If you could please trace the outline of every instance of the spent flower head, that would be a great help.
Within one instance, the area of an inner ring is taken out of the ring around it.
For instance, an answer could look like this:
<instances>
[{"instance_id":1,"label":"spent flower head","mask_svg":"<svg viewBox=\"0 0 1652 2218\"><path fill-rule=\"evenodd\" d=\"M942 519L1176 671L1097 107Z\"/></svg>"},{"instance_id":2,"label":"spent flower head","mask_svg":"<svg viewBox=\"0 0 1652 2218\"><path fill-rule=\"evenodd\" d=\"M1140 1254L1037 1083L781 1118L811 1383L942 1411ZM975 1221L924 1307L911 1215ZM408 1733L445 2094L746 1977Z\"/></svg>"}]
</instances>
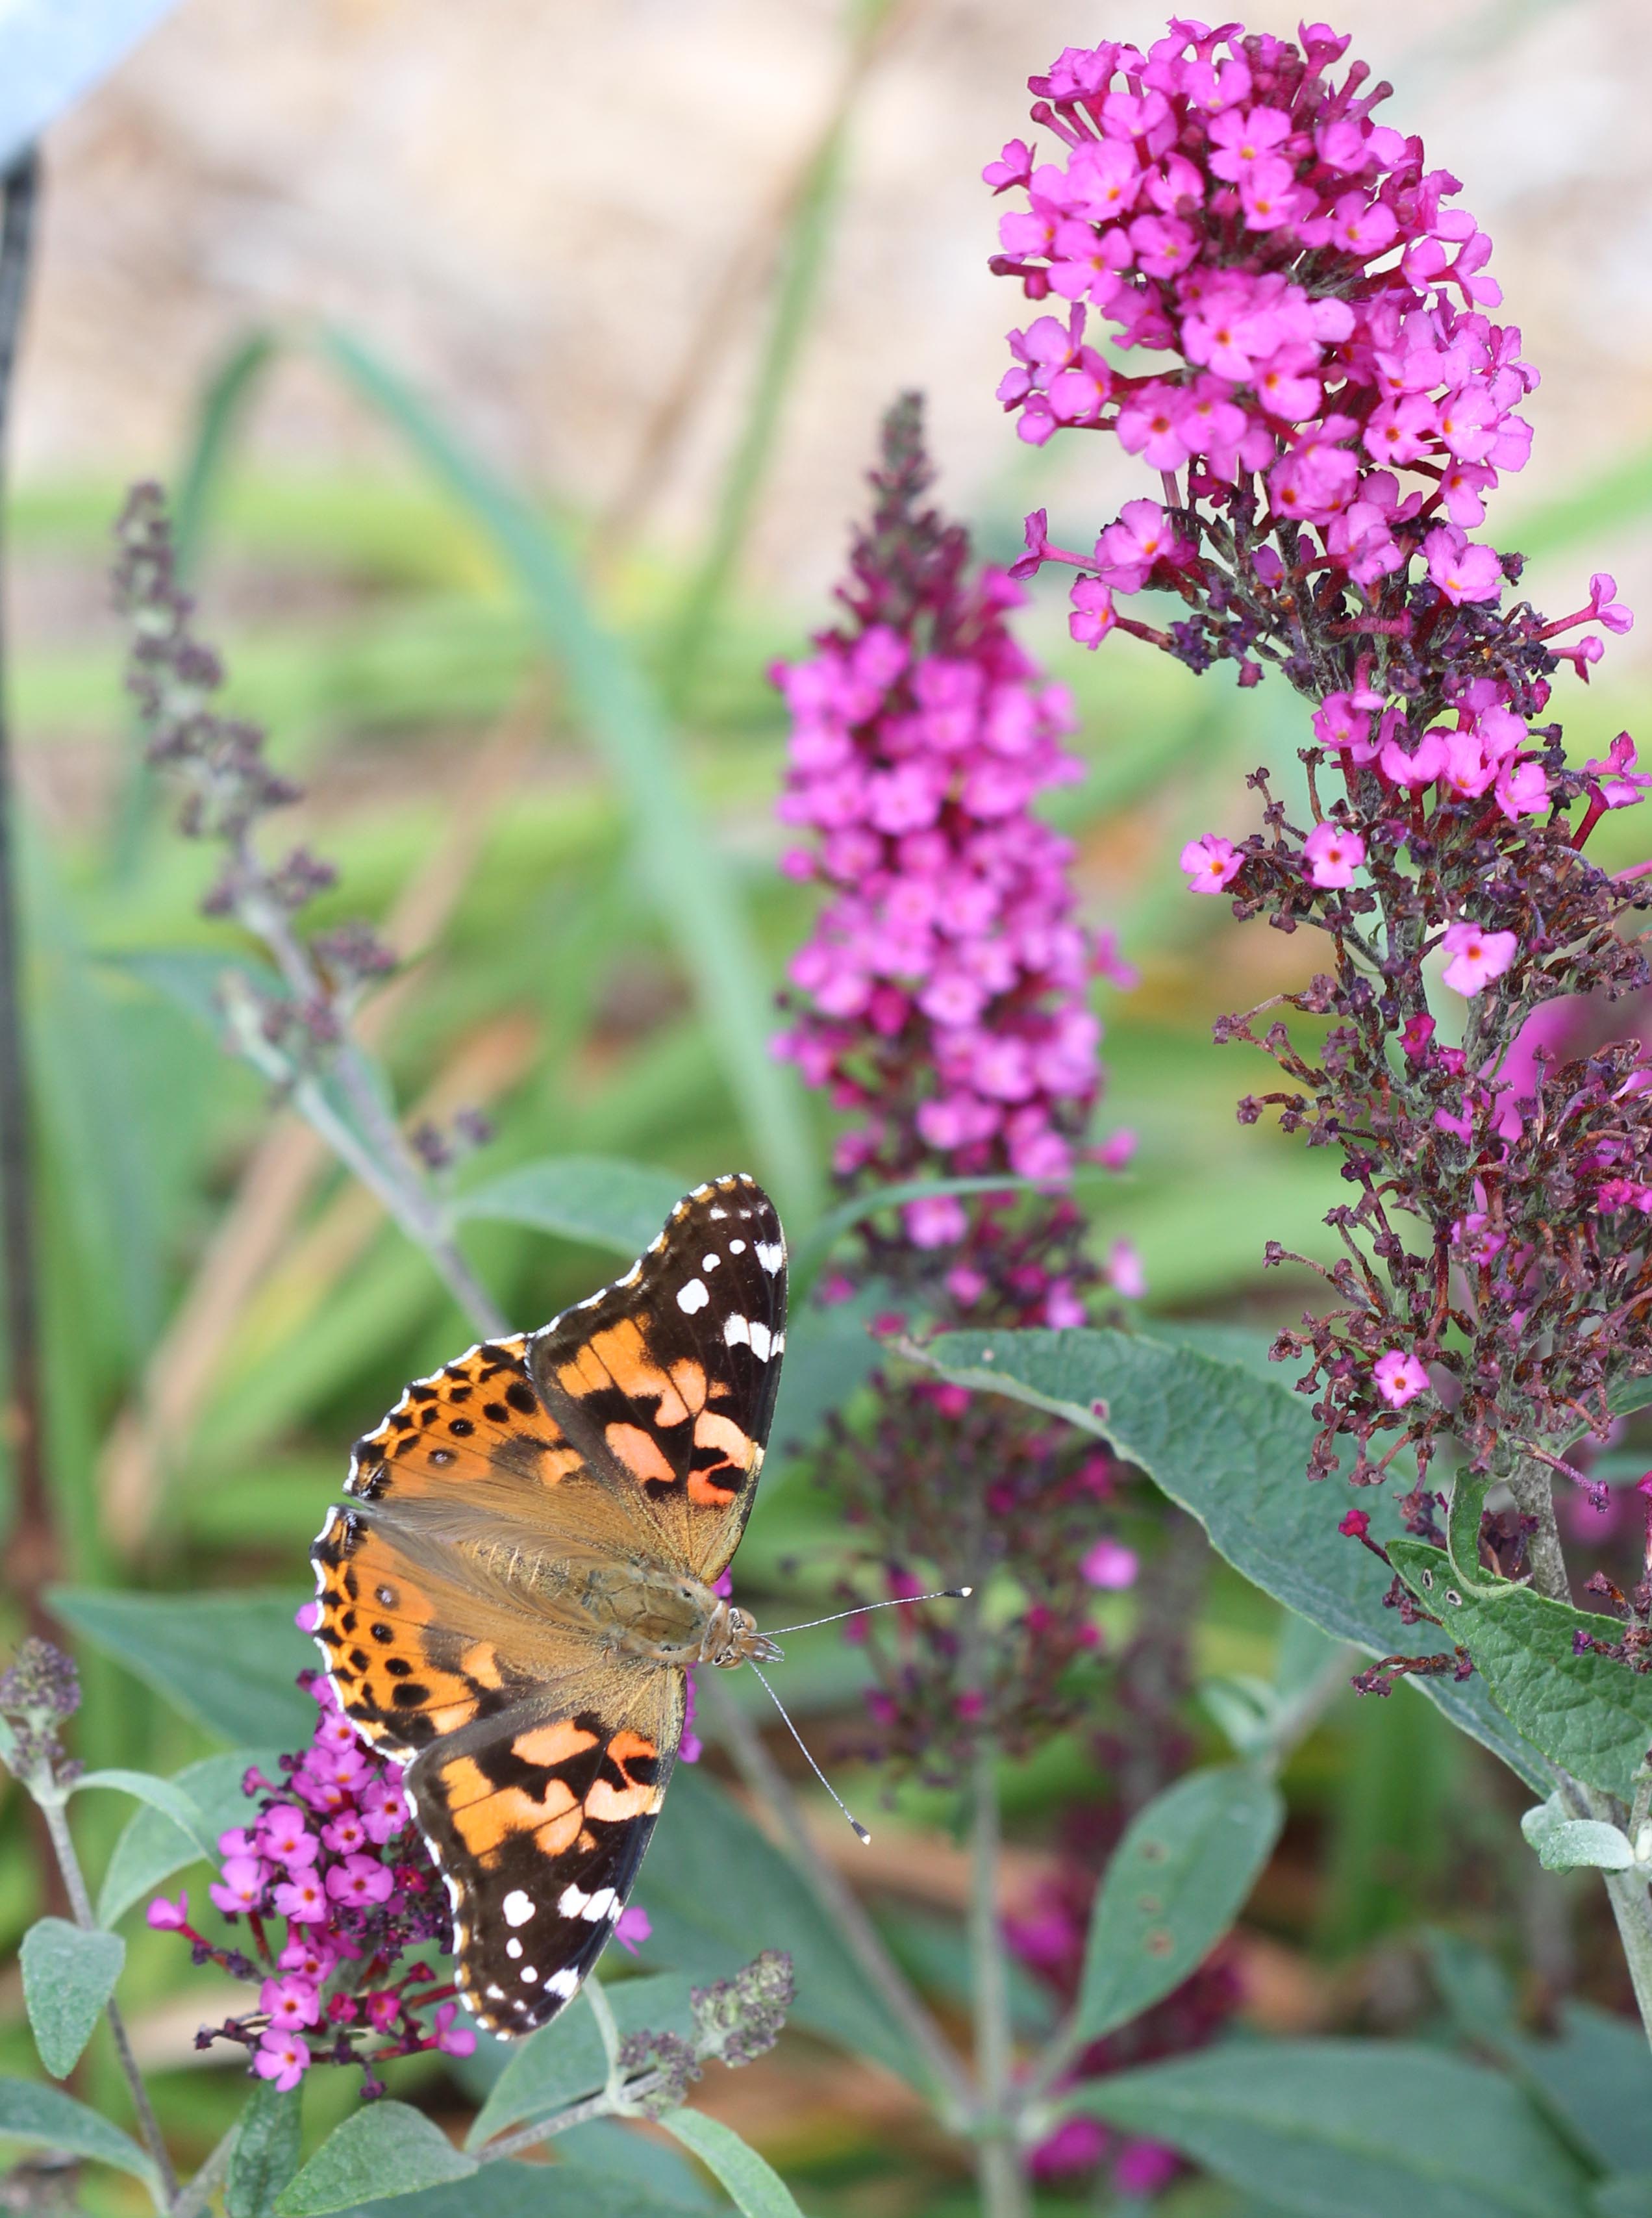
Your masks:
<instances>
[{"instance_id":1,"label":"spent flower head","mask_svg":"<svg viewBox=\"0 0 1652 2218\"><path fill-rule=\"evenodd\" d=\"M50 1792L55 1786L71 1782L81 1766L65 1754L59 1729L79 1707L82 1694L74 1661L46 1639L31 1634L21 1642L13 1661L0 1676L0 1716L9 1734L7 1760L18 1779L34 1791Z\"/></svg>"}]
</instances>

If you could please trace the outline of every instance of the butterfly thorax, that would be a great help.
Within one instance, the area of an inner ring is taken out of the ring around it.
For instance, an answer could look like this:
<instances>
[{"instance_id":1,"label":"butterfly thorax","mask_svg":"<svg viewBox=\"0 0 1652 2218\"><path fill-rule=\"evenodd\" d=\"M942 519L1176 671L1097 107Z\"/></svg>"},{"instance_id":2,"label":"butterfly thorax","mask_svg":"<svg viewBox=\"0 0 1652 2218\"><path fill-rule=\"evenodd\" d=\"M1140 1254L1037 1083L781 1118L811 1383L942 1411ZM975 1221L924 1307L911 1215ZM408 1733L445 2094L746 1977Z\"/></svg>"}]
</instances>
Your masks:
<instances>
[{"instance_id":1,"label":"butterfly thorax","mask_svg":"<svg viewBox=\"0 0 1652 2218\"><path fill-rule=\"evenodd\" d=\"M678 1669L704 1664L729 1667L751 1658L769 1659L780 1655L776 1645L758 1630L750 1613L722 1600L702 1581L674 1567L643 1562L593 1567L585 1582L580 1601L608 1642L620 1651Z\"/></svg>"}]
</instances>

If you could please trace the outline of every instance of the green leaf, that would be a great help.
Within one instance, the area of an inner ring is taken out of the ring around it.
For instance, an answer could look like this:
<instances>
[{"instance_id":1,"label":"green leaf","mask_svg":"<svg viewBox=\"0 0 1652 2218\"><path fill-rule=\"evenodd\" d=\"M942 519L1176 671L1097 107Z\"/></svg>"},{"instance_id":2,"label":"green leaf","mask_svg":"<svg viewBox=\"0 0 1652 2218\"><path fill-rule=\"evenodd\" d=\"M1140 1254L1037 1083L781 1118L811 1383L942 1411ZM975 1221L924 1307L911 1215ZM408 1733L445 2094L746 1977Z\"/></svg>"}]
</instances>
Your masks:
<instances>
[{"instance_id":1,"label":"green leaf","mask_svg":"<svg viewBox=\"0 0 1652 2218\"><path fill-rule=\"evenodd\" d=\"M473 2151L510 2125L545 2116L603 2086L607 2076L607 2057L596 2021L583 1992L555 2020L512 2045L510 2058L469 2131L466 2146ZM603 1988L622 2037L645 2029L672 2031L687 2037L693 2029L688 1981L674 1973L607 1983Z\"/></svg>"},{"instance_id":2,"label":"green leaf","mask_svg":"<svg viewBox=\"0 0 1652 2218\"><path fill-rule=\"evenodd\" d=\"M125 1943L118 1936L102 1930L85 1930L63 1919L49 1916L38 1921L24 1936L20 1952L25 2001L40 2059L54 2079L65 2078L81 2057L110 1997L125 1961Z\"/></svg>"},{"instance_id":3,"label":"green leaf","mask_svg":"<svg viewBox=\"0 0 1652 2218\"><path fill-rule=\"evenodd\" d=\"M100 1924L110 1927L133 1905L176 1873L197 1862L202 1854L194 1837L158 1809L145 1807L134 1812L117 1840L105 1872L96 1905ZM273 1776L277 1770L279 1750L244 1750L206 1758L179 1771L174 1783L187 1794L201 1814L209 1840L214 1844L220 1833L242 1823L250 1810L240 1783L250 1767ZM208 1852L209 1861L217 1862L215 1844Z\"/></svg>"},{"instance_id":4,"label":"green leaf","mask_svg":"<svg viewBox=\"0 0 1652 2218\"><path fill-rule=\"evenodd\" d=\"M298 1671L316 1666L315 1647L292 1621L300 1597L284 1591L249 1591L208 1595L145 1595L88 1589L55 1589L47 1598L59 1620L116 1660L212 1734L238 1744L256 1744L296 1749L308 1742L314 1723L314 1705L294 1683Z\"/></svg>"},{"instance_id":5,"label":"green leaf","mask_svg":"<svg viewBox=\"0 0 1652 2218\"><path fill-rule=\"evenodd\" d=\"M1304 2218L1556 2218L1582 2205L1586 2176L1513 2085L1492 2071L1418 2045L1323 2039L1312 2041L1246 2041L1088 2083L1068 2105L1130 2132L1166 2141L1228 2181Z\"/></svg>"},{"instance_id":6,"label":"green leaf","mask_svg":"<svg viewBox=\"0 0 1652 2218\"><path fill-rule=\"evenodd\" d=\"M1231 1926L1278 1838L1285 1812L1278 1791L1260 1772L1241 1766L1197 1771L1160 1795L1135 1818L1109 1863L1093 1906L1075 2030L1086 2044L1133 2019L1182 1983Z\"/></svg>"},{"instance_id":7,"label":"green leaf","mask_svg":"<svg viewBox=\"0 0 1652 2218\"><path fill-rule=\"evenodd\" d=\"M1590 2208L1596 2218L1652 2218L1652 2170L1608 2179L1595 2187Z\"/></svg>"},{"instance_id":8,"label":"green leaf","mask_svg":"<svg viewBox=\"0 0 1652 2218\"><path fill-rule=\"evenodd\" d=\"M1437 1638L1465 1647L1505 1715L1530 1742L1579 1780L1629 1800L1632 1780L1652 1739L1652 1682L1606 1656L1573 1653L1573 1633L1581 1631L1610 1643L1622 1639L1621 1622L1576 1610L1522 1585L1506 1583L1489 1600L1459 1589L1449 1556L1415 1540L1396 1539L1389 1543L1389 1557L1414 1595L1442 1620Z\"/></svg>"},{"instance_id":9,"label":"green leaf","mask_svg":"<svg viewBox=\"0 0 1652 2218\"><path fill-rule=\"evenodd\" d=\"M793 1958L797 1992L789 2021L853 2054L869 2056L920 2088L929 2085L921 2061L873 1998L809 1885L723 1789L697 1768L678 1767L637 1892L655 1927L641 1954L650 1967L673 1967L699 1981L731 1975L765 1947L788 1951Z\"/></svg>"},{"instance_id":10,"label":"green leaf","mask_svg":"<svg viewBox=\"0 0 1652 2218\"><path fill-rule=\"evenodd\" d=\"M628 1259L641 1254L659 1230L684 1191L675 1174L649 1167L603 1157L563 1157L529 1162L455 1199L455 1217L504 1219L616 1251Z\"/></svg>"},{"instance_id":11,"label":"green leaf","mask_svg":"<svg viewBox=\"0 0 1652 2218\"><path fill-rule=\"evenodd\" d=\"M587 2192L599 2184L611 2196L625 2191L637 2197L638 2212L658 2212L660 2218L675 2218L678 2212L724 2211L724 2200L707 2186L697 2169L678 2147L617 2119L599 2117L558 2135L553 2147L560 2163L578 2173Z\"/></svg>"},{"instance_id":12,"label":"green leaf","mask_svg":"<svg viewBox=\"0 0 1652 2218\"><path fill-rule=\"evenodd\" d=\"M1421 1653L1439 1645L1427 1626L1407 1629L1381 1604L1386 1584L1379 1564L1336 1528L1342 1490L1309 1483L1305 1475L1315 1426L1308 1401L1285 1385L1259 1375L1253 1353L1198 1335L1197 1341L1080 1329L940 1336L919 1353L928 1366L971 1389L1005 1391L1104 1439L1203 1526L1216 1551L1253 1583L1327 1632L1374 1653ZM1540 1794L1553 1784L1536 1750L1520 1738L1481 1682L1428 1680L1413 1682L1458 1725L1494 1750ZM1358 1498L1379 1543L1403 1533L1402 1521L1388 1493L1367 1489Z\"/></svg>"},{"instance_id":13,"label":"green leaf","mask_svg":"<svg viewBox=\"0 0 1652 2218\"><path fill-rule=\"evenodd\" d=\"M730 2128L701 2111L682 2108L665 2112L658 2122L705 2164L727 2190L745 2218L802 2218L797 2204L779 2175Z\"/></svg>"},{"instance_id":14,"label":"green leaf","mask_svg":"<svg viewBox=\"0 0 1652 2218\"><path fill-rule=\"evenodd\" d=\"M270 2080L256 2080L242 2113L232 2153L225 2193L226 2218L270 2218L278 2199L297 2172L301 2147L301 2091L297 2086L280 2092Z\"/></svg>"},{"instance_id":15,"label":"green leaf","mask_svg":"<svg viewBox=\"0 0 1652 2218\"><path fill-rule=\"evenodd\" d=\"M1529 2097L1570 2143L1608 2172L1631 2172L1652 2166L1652 2057L1641 2024L1586 2004L1562 2004L1559 2038L1535 2038L1519 2029L1513 1986L1496 1959L1457 1935L1437 1930L1426 1936L1431 1972L1459 2032L1493 2056L1522 2083Z\"/></svg>"},{"instance_id":16,"label":"green leaf","mask_svg":"<svg viewBox=\"0 0 1652 2218\"><path fill-rule=\"evenodd\" d=\"M1615 1416L1627 1416L1652 1404L1652 1373L1620 1379L1607 1390L1606 1401L1609 1410Z\"/></svg>"},{"instance_id":17,"label":"green leaf","mask_svg":"<svg viewBox=\"0 0 1652 2218\"><path fill-rule=\"evenodd\" d=\"M92 2110L58 2090L13 2078L0 2078L0 2140L12 2140L99 2161L118 2168L143 2181L158 2198L160 2184L153 2163L136 2142Z\"/></svg>"},{"instance_id":18,"label":"green leaf","mask_svg":"<svg viewBox=\"0 0 1652 2218\"><path fill-rule=\"evenodd\" d=\"M1490 1482L1488 1475L1476 1475L1465 1467L1459 1471L1453 1484L1448 1521L1448 1550L1452 1560L1455 1583L1461 1589L1478 1595L1490 1595L1511 1583L1488 1576L1480 1560L1479 1544L1482 1515Z\"/></svg>"},{"instance_id":19,"label":"green leaf","mask_svg":"<svg viewBox=\"0 0 1652 2218\"><path fill-rule=\"evenodd\" d=\"M714 2204L705 2193L674 2193L661 2184L562 2159L563 2148L594 2128L583 2127L557 2138L552 2146L559 2159L553 2164L502 2160L486 2165L479 2181L467 2178L393 2198L353 2205L337 2218L698 2218L708 2210L726 2212L727 2206L720 2197ZM686 2166L669 2143L642 2143L640 2135L628 2137Z\"/></svg>"},{"instance_id":20,"label":"green leaf","mask_svg":"<svg viewBox=\"0 0 1652 2218\"><path fill-rule=\"evenodd\" d=\"M191 1841L198 1855L210 1858L216 1855L216 1837L189 1792L179 1784L141 1771L116 1767L82 1774L73 1781L72 1792L101 1787L123 1792L162 1813Z\"/></svg>"},{"instance_id":21,"label":"green leaf","mask_svg":"<svg viewBox=\"0 0 1652 2218\"><path fill-rule=\"evenodd\" d=\"M1571 1817L1558 1793L1544 1804L1526 1812L1521 1818L1521 1831L1545 1869L1562 1870L1587 1867L1607 1869L1627 1869L1634 1863L1634 1851L1627 1837L1616 1825Z\"/></svg>"},{"instance_id":22,"label":"green leaf","mask_svg":"<svg viewBox=\"0 0 1652 2218\"><path fill-rule=\"evenodd\" d=\"M477 2170L476 2160L456 2148L431 2121L404 2103L383 2098L355 2112L327 2138L278 2197L274 2208L281 2218L317 2218L317 2215L345 2210L368 2198L381 2202L468 2177Z\"/></svg>"},{"instance_id":23,"label":"green leaf","mask_svg":"<svg viewBox=\"0 0 1652 2218\"><path fill-rule=\"evenodd\" d=\"M383 417L490 538L517 584L546 646L566 676L579 713L626 796L639 852L639 880L654 901L690 973L746 1128L784 1208L812 1215L819 1180L799 1081L770 1054L771 994L739 894L739 877L710 839L684 771L682 748L632 654L602 627L559 540L423 400L394 369L360 340L333 329L320 341L326 357Z\"/></svg>"}]
</instances>

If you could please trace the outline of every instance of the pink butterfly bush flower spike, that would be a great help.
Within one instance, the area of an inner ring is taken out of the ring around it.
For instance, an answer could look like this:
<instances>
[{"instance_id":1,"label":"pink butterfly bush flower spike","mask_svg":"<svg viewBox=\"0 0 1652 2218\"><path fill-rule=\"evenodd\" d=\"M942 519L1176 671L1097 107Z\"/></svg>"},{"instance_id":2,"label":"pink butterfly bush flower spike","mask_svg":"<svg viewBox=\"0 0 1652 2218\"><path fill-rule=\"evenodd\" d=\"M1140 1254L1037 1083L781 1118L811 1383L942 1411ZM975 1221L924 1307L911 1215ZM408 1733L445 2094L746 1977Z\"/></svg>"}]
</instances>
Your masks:
<instances>
[{"instance_id":1,"label":"pink butterfly bush flower spike","mask_svg":"<svg viewBox=\"0 0 1652 2218\"><path fill-rule=\"evenodd\" d=\"M838 626L817 636L811 654L774 672L793 720L781 818L801 836L783 867L825 896L790 970L780 1051L841 1113L833 1168L845 1190L934 1179L1003 1177L1046 1188L914 1197L866 1227L858 1262L826 1282L827 1298L849 1298L874 1273L895 1298L873 1328L896 1334L915 1316L944 1325L1067 1327L1085 1323L1103 1282L1126 1300L1147 1291L1139 1257L1121 1244L1104 1267L1086 1248L1084 1217L1064 1188L1080 1163L1123 1164L1129 1136L1092 1143L1102 1025L1088 999L1092 979L1132 982L1111 944L1080 922L1070 843L1036 813L1043 798L1080 777L1071 697L1039 672L1010 628L1025 593L1011 575L973 561L967 534L922 504L930 479L916 399L907 398L887 418L873 520L856 542ZM983 1582L993 1561L1016 1570L1025 1607L993 1645L990 1685L960 1687L956 1611L875 1614L850 1626L878 1674L870 1705L881 1752L936 1777L952 1776L983 1725L1005 1746L1029 1745L1069 1711L1062 1676L1097 1640L1082 1562L1104 1517L1107 1459L991 1397L980 1401L956 1386L882 1380L875 1440L840 1441L832 1470L867 1541L865 1570L880 1596ZM971 1544L956 1514L959 1471L990 1473L988 1529ZM1139 517L1124 526L1142 559L1153 527ZM1043 544L1043 518L1032 517L1029 546Z\"/></svg>"},{"instance_id":2,"label":"pink butterfly bush flower spike","mask_svg":"<svg viewBox=\"0 0 1652 2218\"><path fill-rule=\"evenodd\" d=\"M1340 1261L1287 1258L1322 1275L1328 1305L1275 1342L1316 1407L1312 1473L1373 1484L1408 1451L1420 1476L1400 1507L1412 1532L1438 1532L1429 1469L1443 1434L1473 1470L1507 1476L1529 1525L1550 1515L1551 1477L1585 1425L1605 1428L1613 1381L1652 1372L1652 1251L1640 1196L1652 1193L1652 1058L1635 1038L1583 1052L1579 1018L1652 983L1632 917L1652 904L1652 862L1607 863L1599 828L1652 787L1627 732L1587 762L1568 754L1552 709L1556 682L1590 673L1633 618L1604 570L1570 612L1550 621L1518 595L1524 562L1485 532L1492 501L1528 457L1536 375L1489 270L1492 245L1417 136L1378 119L1389 91L1321 23L1290 40L1179 18L1145 51L1116 41L1066 50L1031 85L1033 132L987 170L1005 208L993 265L1027 300L998 398L1031 443L1109 433L1157 480L1083 548L1053 544L1045 515L1030 517L1018 578L1055 565L1069 573L1073 636L1115 654L1123 634L1201 672L1226 662L1247 687L1271 670L1304 698L1302 775L1282 795L1257 771L1260 829L1193 839L1180 855L1190 889L1269 921L1319 957L1258 1032L1249 1014L1222 1018L1216 1034L1272 1056L1282 1082L1239 1106L1341 1150L1347 1190L1328 1217ZM1460 1668L1446 1657L1389 1660L1361 1680L1380 1693L1403 1670ZM1300 1045L1284 1015L1292 1008L1315 1027ZM1364 1509L1341 1529L1368 1540Z\"/></svg>"},{"instance_id":3,"label":"pink butterfly bush flower spike","mask_svg":"<svg viewBox=\"0 0 1652 2218\"><path fill-rule=\"evenodd\" d=\"M323 1674L304 1672L299 1678L318 1705L310 1745L282 1759L278 1783L250 1770L243 1785L251 1806L250 1824L220 1836L223 1863L207 1893L231 1928L245 1930L247 1949L201 1935L189 1924L188 1893L148 1905L150 1926L183 1936L195 1957L258 1987L256 2004L197 2036L201 2048L224 2039L246 2048L253 2072L288 2092L313 2064L356 2064L366 2097L384 2092L374 2066L389 2058L430 2049L461 2057L474 2049L475 2031L455 2019L454 1990L428 1959L451 1952L447 1902L433 1865L408 1819L398 1770L364 1751ZM300 1629L312 1630L313 1603L297 1613Z\"/></svg>"},{"instance_id":4,"label":"pink butterfly bush flower spike","mask_svg":"<svg viewBox=\"0 0 1652 2218\"><path fill-rule=\"evenodd\" d=\"M1005 208L994 266L1027 300L998 396L1024 441L1047 447L1077 431L1111 433L1154 480L1084 547L1053 544L1045 515L1030 517L1017 578L1067 571L1073 641L1097 652L1138 639L1199 673L1226 662L1246 688L1271 670L1304 698L1302 771L1282 795L1254 771L1261 828L1194 839L1179 858L1190 889L1303 940L1300 983L1216 1030L1273 1058L1280 1083L1238 1107L1340 1151L1346 1188L1327 1217L1335 1262L1265 1251L1321 1275L1327 1300L1274 1344L1315 1405L1310 1476L1377 1485L1403 1452L1420 1476L1396 1507L1407 1529L1438 1541L1445 1499L1427 1484L1443 1437L1470 1469L1508 1478L1519 1513L1499 1559L1568 1601L1565 1575L1525 1561L1526 1535L1553 1518L1550 1471L1586 1424L1604 1434L1615 1380L1652 1373L1651 1060L1636 1038L1582 1054L1575 1008L1645 989L1649 964L1619 920L1651 902L1652 862L1615 873L1589 845L1603 819L1643 797L1631 737L1579 768L1550 714L1554 680L1567 669L1584 679L1631 618L1603 572L1573 612L1550 622L1517 595L1524 565L1483 531L1491 500L1530 452L1527 403L1538 386L1488 270L1491 245L1417 139L1377 119L1388 91L1323 24L1288 40L1177 18L1146 53L1118 41L1066 50L1031 86L1033 130L986 170ZM1114 2157L1106 2129L1073 2120L1034 2153L1039 2172L1111 2171L1115 2194L1155 2194L1177 2161L1149 2144ZM1080 1955L1086 1896L1065 1929L1059 1903L1012 1936L1019 1955L1053 1984ZM1472 1670L1450 1650L1374 1664L1355 1684L1380 1694L1406 1673ZM1380 1558L1369 1509L1346 1508L1339 1530ZM1078 2060L1080 2075L1117 2067L1105 2046ZM1404 1615L1412 1601L1385 1561L1389 1601Z\"/></svg>"}]
</instances>

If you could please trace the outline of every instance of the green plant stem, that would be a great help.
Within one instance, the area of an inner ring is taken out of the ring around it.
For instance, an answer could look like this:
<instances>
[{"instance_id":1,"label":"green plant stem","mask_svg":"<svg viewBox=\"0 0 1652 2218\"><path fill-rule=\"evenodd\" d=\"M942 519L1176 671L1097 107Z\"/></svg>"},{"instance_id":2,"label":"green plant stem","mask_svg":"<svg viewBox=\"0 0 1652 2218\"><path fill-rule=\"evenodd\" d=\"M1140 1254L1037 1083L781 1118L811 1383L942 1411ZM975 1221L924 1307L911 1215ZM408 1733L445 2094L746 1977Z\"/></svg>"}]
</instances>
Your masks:
<instances>
[{"instance_id":1,"label":"green plant stem","mask_svg":"<svg viewBox=\"0 0 1652 2218\"><path fill-rule=\"evenodd\" d=\"M796 1797L749 1719L712 1673L702 1673L696 1694L750 1789L778 1818L797 1863L876 1994L913 2043L935 2082L939 2116L951 2132L967 2131L976 2108L974 2093L956 2054L890 1955L858 1898L814 1843Z\"/></svg>"},{"instance_id":2,"label":"green plant stem","mask_svg":"<svg viewBox=\"0 0 1652 2218\"><path fill-rule=\"evenodd\" d=\"M317 1079L302 1077L294 1085L286 1059L264 1041L256 1012L230 1007L233 1035L239 1050L275 1083L290 1085L293 1104L348 1170L371 1193L405 1235L424 1253L467 1319L484 1338L495 1338L510 1329L507 1322L471 1270L454 1237L445 1213L412 1160L395 1122L384 1107L367 1059L347 1030L334 1058L332 1071L358 1121L358 1132L337 1113ZM244 921L265 940L291 990L303 1002L325 997L325 987L285 918L260 910ZM257 868L250 857L244 867Z\"/></svg>"},{"instance_id":3,"label":"green plant stem","mask_svg":"<svg viewBox=\"0 0 1652 2218\"><path fill-rule=\"evenodd\" d=\"M1509 1478L1510 1490L1519 1512L1537 1521L1528 1545L1534 1588L1550 1598L1570 1604L1573 1597L1553 1506L1552 1478L1548 1469L1533 1459L1521 1459ZM1602 1873L1649 2045L1652 2045L1652 1900L1645 1877L1633 1870ZM1621 1825L1627 1813L1618 1799L1567 1777L1562 1789L1577 1815Z\"/></svg>"},{"instance_id":4,"label":"green plant stem","mask_svg":"<svg viewBox=\"0 0 1652 2218\"><path fill-rule=\"evenodd\" d=\"M616 2104L607 2088L547 2120L529 2124L491 2143L480 2153L480 2163L486 2165L517 2155L549 2138L594 2119L615 2115ZM659 2074L636 2082L635 2091L640 2095L648 2093L658 2084Z\"/></svg>"},{"instance_id":5,"label":"green plant stem","mask_svg":"<svg viewBox=\"0 0 1652 2218\"><path fill-rule=\"evenodd\" d=\"M157 2167L164 2190L165 2209L170 2209L179 2193L179 2182L131 2047L121 2014L112 1998L107 2003L105 2012L121 2067L127 2083L142 2139ZM35 1802L43 1813L75 1922L84 1931L99 1930L71 1833L63 1801L53 1794L37 1794Z\"/></svg>"},{"instance_id":6,"label":"green plant stem","mask_svg":"<svg viewBox=\"0 0 1652 2218\"><path fill-rule=\"evenodd\" d=\"M968 1927L972 1974L976 2077L981 2108L976 2123L977 2173L985 2218L1024 2218L1030 2206L1012 2114L1012 2055L1006 1967L998 1903L1001 1843L995 1744L985 1733L978 1740L970 1778L972 1868Z\"/></svg>"},{"instance_id":7,"label":"green plant stem","mask_svg":"<svg viewBox=\"0 0 1652 2218\"><path fill-rule=\"evenodd\" d=\"M241 2122L239 2117L222 2137L188 2183L182 2187L170 2205L169 2218L197 2218L228 2172Z\"/></svg>"}]
</instances>

